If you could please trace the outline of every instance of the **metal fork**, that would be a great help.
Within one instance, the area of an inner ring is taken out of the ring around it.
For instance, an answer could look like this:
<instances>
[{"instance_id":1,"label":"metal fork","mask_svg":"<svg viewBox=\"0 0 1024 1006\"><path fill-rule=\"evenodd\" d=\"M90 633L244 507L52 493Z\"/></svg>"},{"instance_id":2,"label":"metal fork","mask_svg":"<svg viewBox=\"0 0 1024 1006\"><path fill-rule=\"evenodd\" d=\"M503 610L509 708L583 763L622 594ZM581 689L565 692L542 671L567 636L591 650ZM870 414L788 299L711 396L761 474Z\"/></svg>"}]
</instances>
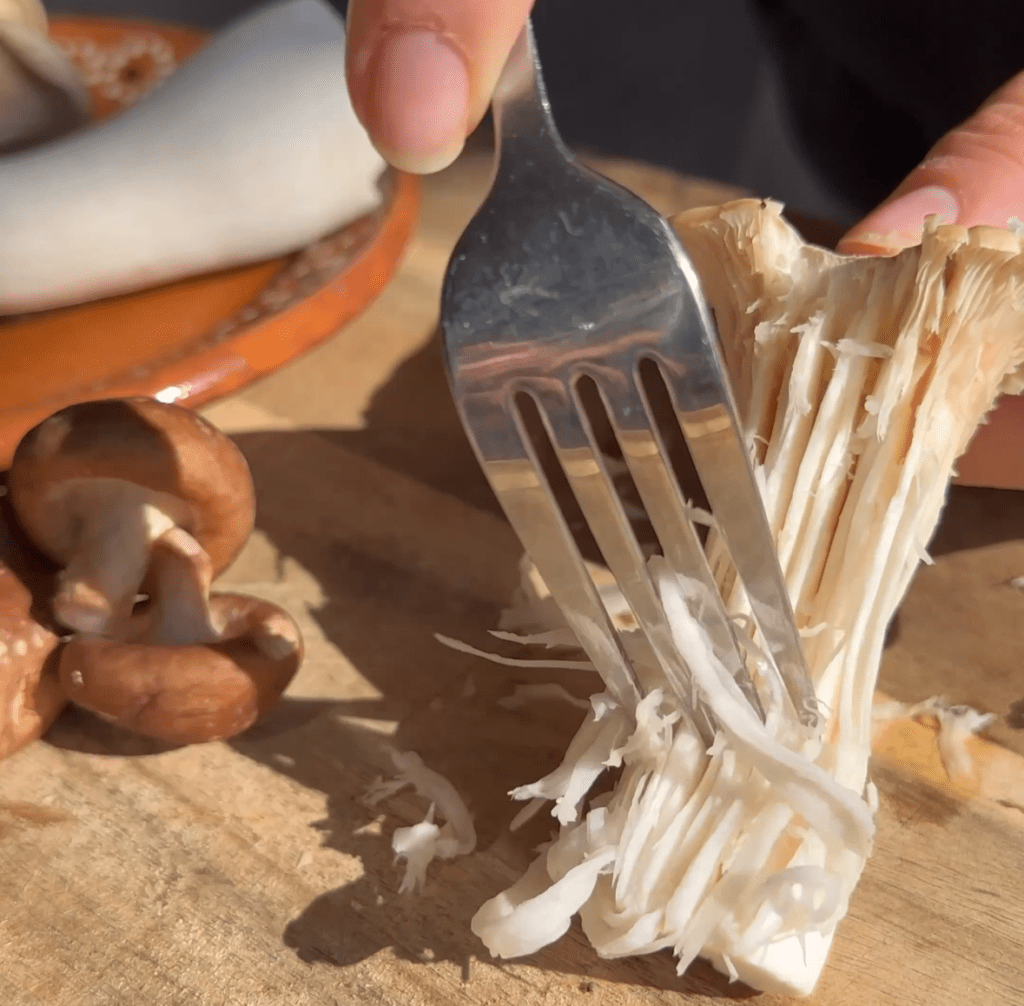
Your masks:
<instances>
[{"instance_id":1,"label":"metal fork","mask_svg":"<svg viewBox=\"0 0 1024 1006\"><path fill-rule=\"evenodd\" d=\"M637 197L580 164L559 138L544 90L531 27L528 23L513 48L492 101L498 150L491 190L453 251L443 287L441 323L452 390L470 440L503 508L587 654L619 701L632 708L644 692L600 599L531 440L517 398L524 393L534 400L555 452L602 554L676 693L693 704L694 722L706 741L714 736L714 719L695 697L690 673L676 651L658 592L580 397L581 380L595 384L642 502L672 571L703 585L700 617L719 655L762 720L762 706L675 476L638 369L642 361L653 361L663 378L711 508L774 664L802 723L817 726L816 704L788 597L717 347L717 337L693 268L665 219Z\"/></svg>"}]
</instances>

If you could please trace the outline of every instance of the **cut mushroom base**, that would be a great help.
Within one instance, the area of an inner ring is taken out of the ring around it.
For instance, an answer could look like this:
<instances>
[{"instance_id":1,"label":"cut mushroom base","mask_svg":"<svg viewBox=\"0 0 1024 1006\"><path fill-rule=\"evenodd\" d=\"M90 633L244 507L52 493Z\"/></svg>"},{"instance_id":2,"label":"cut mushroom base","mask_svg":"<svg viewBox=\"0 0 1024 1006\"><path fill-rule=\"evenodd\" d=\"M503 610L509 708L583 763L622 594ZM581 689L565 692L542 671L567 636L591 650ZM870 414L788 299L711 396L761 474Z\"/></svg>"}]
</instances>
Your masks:
<instances>
[{"instance_id":1,"label":"cut mushroom base","mask_svg":"<svg viewBox=\"0 0 1024 1006\"><path fill-rule=\"evenodd\" d=\"M748 200L680 215L674 222L713 309L762 494L826 723L822 741L807 739L768 666L756 668L768 721L762 725L743 701L687 607L687 584L652 566L681 653L722 728L705 751L657 664L638 669L643 680L664 680L636 709L623 709L605 694L597 696L560 769L514 796L553 800L561 831L519 883L484 906L473 920L473 929L496 956L529 954L564 933L577 911L596 950L609 958L672 948L682 969L700 954L725 973L766 991L807 995L817 983L832 939L870 852L875 793L866 778L871 736L871 703L887 628L938 520L956 459L1002 390L1018 390L1017 370L1024 358L1024 259L1021 236L1007 231L928 224L921 245L888 259L847 258L804 244L773 203ZM588 802L586 795L602 770L623 766L613 792ZM722 575L731 613L749 626L741 590ZM711 560L724 571L722 544L711 534ZM638 661L649 650L626 646Z\"/></svg>"}]
</instances>

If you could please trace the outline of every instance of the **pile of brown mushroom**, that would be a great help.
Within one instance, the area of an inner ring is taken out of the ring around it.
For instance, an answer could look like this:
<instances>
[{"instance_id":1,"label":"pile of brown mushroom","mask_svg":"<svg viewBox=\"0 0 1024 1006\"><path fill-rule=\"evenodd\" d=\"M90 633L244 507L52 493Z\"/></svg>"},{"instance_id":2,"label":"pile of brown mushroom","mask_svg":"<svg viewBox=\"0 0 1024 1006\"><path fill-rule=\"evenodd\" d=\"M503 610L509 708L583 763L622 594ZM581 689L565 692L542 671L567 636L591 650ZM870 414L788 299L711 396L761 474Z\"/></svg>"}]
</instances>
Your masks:
<instances>
[{"instance_id":1,"label":"pile of brown mushroom","mask_svg":"<svg viewBox=\"0 0 1024 1006\"><path fill-rule=\"evenodd\" d=\"M293 619L276 606L248 595L210 592L211 581L237 556L254 527L254 491L246 462L233 443L203 418L183 408L141 398L87 402L60 411L31 430L18 445L9 473L5 520L0 537L0 759L45 733L68 700L132 731L176 745L226 738L246 729L274 706L301 664L303 643Z\"/></svg>"}]
</instances>

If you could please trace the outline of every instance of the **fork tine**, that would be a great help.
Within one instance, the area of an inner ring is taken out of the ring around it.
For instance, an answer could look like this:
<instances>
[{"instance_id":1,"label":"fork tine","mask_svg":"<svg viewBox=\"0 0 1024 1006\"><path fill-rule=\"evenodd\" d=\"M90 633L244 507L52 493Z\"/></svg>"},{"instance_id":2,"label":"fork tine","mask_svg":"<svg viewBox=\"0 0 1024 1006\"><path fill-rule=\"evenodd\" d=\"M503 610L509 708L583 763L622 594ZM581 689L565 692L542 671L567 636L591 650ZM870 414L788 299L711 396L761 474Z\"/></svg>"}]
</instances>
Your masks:
<instances>
[{"instance_id":1,"label":"fork tine","mask_svg":"<svg viewBox=\"0 0 1024 1006\"><path fill-rule=\"evenodd\" d=\"M734 426L715 430L704 427L695 435L693 423L683 425L691 452L715 516L717 528L723 537L750 602L752 611L785 686L802 721L813 726L817 720L817 706L813 686L804 668L800 641L788 595L778 570L778 560L771 546L773 539L750 468L736 445L739 439Z\"/></svg>"},{"instance_id":2,"label":"fork tine","mask_svg":"<svg viewBox=\"0 0 1024 1006\"><path fill-rule=\"evenodd\" d=\"M677 575L697 581L701 587L701 608L692 612L709 633L715 651L763 723L765 713L704 551L688 513L688 508L673 470L646 391L634 370L631 384L626 385L595 381L625 460L670 567ZM635 409L635 396L638 392L645 411Z\"/></svg>"},{"instance_id":3,"label":"fork tine","mask_svg":"<svg viewBox=\"0 0 1024 1006\"><path fill-rule=\"evenodd\" d=\"M607 564L675 691L692 708L694 724L707 744L713 743L717 720L696 693L690 672L676 650L662 605L644 556L605 465L603 456L581 403L553 390L534 388L532 394L570 485Z\"/></svg>"},{"instance_id":4,"label":"fork tine","mask_svg":"<svg viewBox=\"0 0 1024 1006\"><path fill-rule=\"evenodd\" d=\"M560 509L512 398L508 396L503 403L466 400L461 402L470 439L507 516L529 555L541 565L545 582L583 648L621 705L633 710L643 694L629 660ZM501 458L487 457L476 437L479 430L486 430L491 436L500 430L503 449Z\"/></svg>"},{"instance_id":5,"label":"fork tine","mask_svg":"<svg viewBox=\"0 0 1024 1006\"><path fill-rule=\"evenodd\" d=\"M801 722L814 729L819 723L817 700L806 666L789 596L784 584L762 500L756 484L716 346L708 341L699 366L683 367L668 365L664 359L656 360L715 519L717 529L723 537L773 661ZM686 401L709 403L699 408L686 408ZM698 358L690 356L691 365Z\"/></svg>"}]
</instances>

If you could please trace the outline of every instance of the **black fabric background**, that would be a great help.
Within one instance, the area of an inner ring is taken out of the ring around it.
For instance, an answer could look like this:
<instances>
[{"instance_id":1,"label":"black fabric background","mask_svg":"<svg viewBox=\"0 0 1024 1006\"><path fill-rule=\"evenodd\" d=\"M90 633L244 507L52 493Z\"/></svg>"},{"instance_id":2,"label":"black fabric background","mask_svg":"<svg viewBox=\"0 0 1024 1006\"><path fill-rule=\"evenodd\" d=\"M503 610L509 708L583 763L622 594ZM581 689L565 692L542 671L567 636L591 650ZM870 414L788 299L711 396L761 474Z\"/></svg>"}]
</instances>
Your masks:
<instances>
[{"instance_id":1,"label":"black fabric background","mask_svg":"<svg viewBox=\"0 0 1024 1006\"><path fill-rule=\"evenodd\" d=\"M865 212L884 198L942 134L969 115L991 92L1024 67L1024 1L1007 0L748 0L782 79L790 121L805 152L826 183L845 201ZM679 167L673 145L686 142L666 127L678 102L698 99L679 90L680 65L674 58L674 44L686 30L687 14L696 0L538 0L535 22L545 75L562 130L571 142Z\"/></svg>"},{"instance_id":2,"label":"black fabric background","mask_svg":"<svg viewBox=\"0 0 1024 1006\"><path fill-rule=\"evenodd\" d=\"M1024 2L1010 0L752 0L784 84L790 116L806 152L824 176L850 200L865 210L884 198L942 134L970 115L989 95L1024 66Z\"/></svg>"}]
</instances>

